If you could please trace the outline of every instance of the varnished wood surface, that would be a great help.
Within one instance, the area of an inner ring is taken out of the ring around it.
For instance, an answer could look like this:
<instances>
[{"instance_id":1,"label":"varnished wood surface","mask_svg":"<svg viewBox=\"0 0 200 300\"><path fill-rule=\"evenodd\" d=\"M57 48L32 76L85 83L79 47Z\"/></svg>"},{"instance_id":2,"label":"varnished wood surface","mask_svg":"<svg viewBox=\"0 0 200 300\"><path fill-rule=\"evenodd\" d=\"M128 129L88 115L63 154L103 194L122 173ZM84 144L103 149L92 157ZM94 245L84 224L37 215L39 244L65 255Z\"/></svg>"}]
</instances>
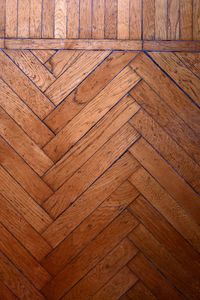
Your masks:
<instances>
[{"instance_id":1,"label":"varnished wood surface","mask_svg":"<svg viewBox=\"0 0 200 300\"><path fill-rule=\"evenodd\" d=\"M0 0L0 38L37 39L76 39L80 40L85 39L93 41L97 40L126 41L130 40L159 41L191 41L200 41L200 24L199 20L200 10L200 0Z\"/></svg>"},{"instance_id":2,"label":"varnished wood surface","mask_svg":"<svg viewBox=\"0 0 200 300\"><path fill-rule=\"evenodd\" d=\"M199 299L200 291L200 203L198 195L200 191L199 141L200 123L199 105L200 59L199 53L185 52L154 52L144 53L132 51L90 50L81 49L61 50L52 49L42 50L36 48L31 50L23 49L18 50L6 49L0 51L0 252L0 300L14 299L87 300L112 300ZM63 2L57 0L57 12ZM83 1L86 10L91 1ZM82 27L82 35L87 33L87 27ZM110 6L114 9L116 3L111 1ZM61 35L58 25L56 32ZM25 5L22 0L19 7Z\"/></svg>"}]
</instances>

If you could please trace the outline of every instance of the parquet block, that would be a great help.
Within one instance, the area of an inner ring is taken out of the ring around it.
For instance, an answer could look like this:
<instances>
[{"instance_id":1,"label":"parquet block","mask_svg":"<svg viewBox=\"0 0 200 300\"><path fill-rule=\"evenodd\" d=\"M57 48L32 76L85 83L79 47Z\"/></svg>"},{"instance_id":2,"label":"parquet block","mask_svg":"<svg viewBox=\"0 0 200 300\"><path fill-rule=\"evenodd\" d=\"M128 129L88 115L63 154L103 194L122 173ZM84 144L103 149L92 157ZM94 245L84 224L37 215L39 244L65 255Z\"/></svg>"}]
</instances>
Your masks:
<instances>
[{"instance_id":1,"label":"parquet block","mask_svg":"<svg viewBox=\"0 0 200 300\"><path fill-rule=\"evenodd\" d=\"M181 52L149 53L139 53L132 51L112 51L111 45L116 46L114 38L120 38L118 44L133 43L128 38L141 39L142 27L149 21L149 27L143 27L143 35L148 39L162 39L169 36L177 39L185 37L189 40L191 32L191 2L187 2L188 14L184 2L180 1L180 17L177 13L178 2L169 1L169 14L166 15L166 1L94 1L65 1L29 1L29 14L25 14L25 3L18 1L18 12L14 17L15 1L8 0L6 10L13 5L7 21L14 19L5 32L9 37L14 34L16 16L19 22L17 35L27 35L25 48L15 39L6 40L7 45L17 45L22 48L18 50L9 49L0 51L0 252L0 299L27 300L37 299L58 300L114 300L199 299L200 273L200 205L198 194L200 190L199 139L199 54ZM80 48L79 37L90 48L96 45L104 45L101 50ZM136 10L144 14L143 24L138 15L134 14ZM29 19L28 29L21 25ZM186 28L180 20L186 16ZM29 29L35 40L28 39ZM94 40L90 44L90 38L101 38L102 40ZM49 47L38 46L41 41ZM3 29L0 17L0 36ZM72 39L65 41L66 35ZM57 40L51 40L52 34ZM133 14L129 15L131 6ZM106 35L110 40L103 39Z\"/></svg>"}]
</instances>

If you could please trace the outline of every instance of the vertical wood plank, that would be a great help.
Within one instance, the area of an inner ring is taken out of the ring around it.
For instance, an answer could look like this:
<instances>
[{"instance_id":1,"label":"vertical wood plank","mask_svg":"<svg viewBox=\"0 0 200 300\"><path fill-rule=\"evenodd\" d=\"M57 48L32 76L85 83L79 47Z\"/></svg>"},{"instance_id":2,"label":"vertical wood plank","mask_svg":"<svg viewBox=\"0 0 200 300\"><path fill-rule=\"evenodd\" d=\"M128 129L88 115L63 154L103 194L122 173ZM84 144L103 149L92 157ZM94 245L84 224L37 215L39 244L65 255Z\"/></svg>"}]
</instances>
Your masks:
<instances>
[{"instance_id":1,"label":"vertical wood plank","mask_svg":"<svg viewBox=\"0 0 200 300\"><path fill-rule=\"evenodd\" d=\"M192 40L192 4L192 0L180 0L180 39L183 40Z\"/></svg>"},{"instance_id":2,"label":"vertical wood plank","mask_svg":"<svg viewBox=\"0 0 200 300\"><path fill-rule=\"evenodd\" d=\"M66 0L55 0L55 19L54 36L56 38L66 38L66 26L67 28L66 19L66 14L67 10L66 5Z\"/></svg>"},{"instance_id":3,"label":"vertical wood plank","mask_svg":"<svg viewBox=\"0 0 200 300\"><path fill-rule=\"evenodd\" d=\"M54 36L54 20L55 6L55 2L54 0L48 1L50 0L43 0L42 20L42 38L53 38Z\"/></svg>"},{"instance_id":4,"label":"vertical wood plank","mask_svg":"<svg viewBox=\"0 0 200 300\"><path fill-rule=\"evenodd\" d=\"M18 0L18 37L22 38L26 38L29 37L29 5L30 1L28 0Z\"/></svg>"},{"instance_id":5,"label":"vertical wood plank","mask_svg":"<svg viewBox=\"0 0 200 300\"><path fill-rule=\"evenodd\" d=\"M143 39L148 40L153 40L155 36L155 0L143 0Z\"/></svg>"},{"instance_id":6,"label":"vertical wood plank","mask_svg":"<svg viewBox=\"0 0 200 300\"><path fill-rule=\"evenodd\" d=\"M117 0L105 0L105 38L110 39L116 39L117 37Z\"/></svg>"},{"instance_id":7,"label":"vertical wood plank","mask_svg":"<svg viewBox=\"0 0 200 300\"><path fill-rule=\"evenodd\" d=\"M91 34L92 16L92 1L90 0L80 0L80 38L91 38Z\"/></svg>"},{"instance_id":8,"label":"vertical wood plank","mask_svg":"<svg viewBox=\"0 0 200 300\"><path fill-rule=\"evenodd\" d=\"M5 35L5 16L6 4L6 0L1 0L0 3L0 38L4 37Z\"/></svg>"},{"instance_id":9,"label":"vertical wood plank","mask_svg":"<svg viewBox=\"0 0 200 300\"><path fill-rule=\"evenodd\" d=\"M166 40L167 38L167 0L155 0L155 39L158 40Z\"/></svg>"},{"instance_id":10,"label":"vertical wood plank","mask_svg":"<svg viewBox=\"0 0 200 300\"><path fill-rule=\"evenodd\" d=\"M78 38L79 36L79 0L68 0L67 3L67 38Z\"/></svg>"},{"instance_id":11,"label":"vertical wood plank","mask_svg":"<svg viewBox=\"0 0 200 300\"><path fill-rule=\"evenodd\" d=\"M97 39L103 39L104 37L104 0L93 0L93 4L92 21L92 38Z\"/></svg>"},{"instance_id":12,"label":"vertical wood plank","mask_svg":"<svg viewBox=\"0 0 200 300\"><path fill-rule=\"evenodd\" d=\"M130 39L140 40L142 37L141 38L142 18L142 0L130 0Z\"/></svg>"},{"instance_id":13,"label":"vertical wood plank","mask_svg":"<svg viewBox=\"0 0 200 300\"><path fill-rule=\"evenodd\" d=\"M179 0L168 0L168 37L167 35L168 40L178 40L179 38L180 19L179 8L180 10Z\"/></svg>"},{"instance_id":14,"label":"vertical wood plank","mask_svg":"<svg viewBox=\"0 0 200 300\"><path fill-rule=\"evenodd\" d=\"M30 0L30 37L33 38L41 38L41 25L42 7L42 0Z\"/></svg>"},{"instance_id":15,"label":"vertical wood plank","mask_svg":"<svg viewBox=\"0 0 200 300\"><path fill-rule=\"evenodd\" d=\"M118 0L118 23L117 38L120 39L129 39L129 0Z\"/></svg>"},{"instance_id":16,"label":"vertical wood plank","mask_svg":"<svg viewBox=\"0 0 200 300\"><path fill-rule=\"evenodd\" d=\"M6 0L6 29L5 27L6 33L6 37L17 37L17 0Z\"/></svg>"},{"instance_id":17,"label":"vertical wood plank","mask_svg":"<svg viewBox=\"0 0 200 300\"><path fill-rule=\"evenodd\" d=\"M193 39L196 40L200 40L200 0L193 0Z\"/></svg>"}]
</instances>

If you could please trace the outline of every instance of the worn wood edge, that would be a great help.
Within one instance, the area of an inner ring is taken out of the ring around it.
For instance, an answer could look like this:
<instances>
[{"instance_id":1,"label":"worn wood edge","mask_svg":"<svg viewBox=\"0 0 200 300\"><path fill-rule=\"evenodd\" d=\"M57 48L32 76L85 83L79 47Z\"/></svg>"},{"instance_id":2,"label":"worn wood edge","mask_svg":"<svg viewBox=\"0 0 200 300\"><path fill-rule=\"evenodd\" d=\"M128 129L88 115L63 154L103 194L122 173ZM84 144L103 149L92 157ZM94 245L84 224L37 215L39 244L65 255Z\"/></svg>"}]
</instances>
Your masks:
<instances>
[{"instance_id":1,"label":"worn wood edge","mask_svg":"<svg viewBox=\"0 0 200 300\"><path fill-rule=\"evenodd\" d=\"M79 50L77 49L90 50L130 50L135 51L142 50L142 40L101 40L79 39L5 39L4 44L2 48L9 49L30 49L34 50L39 49L56 49L54 50L61 49L74 49Z\"/></svg>"},{"instance_id":2,"label":"worn wood edge","mask_svg":"<svg viewBox=\"0 0 200 300\"><path fill-rule=\"evenodd\" d=\"M143 50L148 51L175 51L179 52L184 51L193 51L197 52L200 51L200 41L144 41L143 44Z\"/></svg>"}]
</instances>

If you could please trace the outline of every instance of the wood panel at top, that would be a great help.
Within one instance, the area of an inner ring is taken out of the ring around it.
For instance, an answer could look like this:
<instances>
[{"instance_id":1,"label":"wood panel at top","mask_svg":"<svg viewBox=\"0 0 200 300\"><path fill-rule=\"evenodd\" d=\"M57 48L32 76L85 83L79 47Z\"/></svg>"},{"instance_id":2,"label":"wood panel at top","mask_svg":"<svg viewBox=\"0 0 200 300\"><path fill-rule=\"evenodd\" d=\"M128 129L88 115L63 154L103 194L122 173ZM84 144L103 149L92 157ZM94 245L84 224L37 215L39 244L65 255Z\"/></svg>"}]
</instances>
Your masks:
<instances>
[{"instance_id":1,"label":"wood panel at top","mask_svg":"<svg viewBox=\"0 0 200 300\"><path fill-rule=\"evenodd\" d=\"M96 39L155 40L200 40L200 0L0 0L0 37L11 38L58 38L81 39Z\"/></svg>"}]
</instances>

